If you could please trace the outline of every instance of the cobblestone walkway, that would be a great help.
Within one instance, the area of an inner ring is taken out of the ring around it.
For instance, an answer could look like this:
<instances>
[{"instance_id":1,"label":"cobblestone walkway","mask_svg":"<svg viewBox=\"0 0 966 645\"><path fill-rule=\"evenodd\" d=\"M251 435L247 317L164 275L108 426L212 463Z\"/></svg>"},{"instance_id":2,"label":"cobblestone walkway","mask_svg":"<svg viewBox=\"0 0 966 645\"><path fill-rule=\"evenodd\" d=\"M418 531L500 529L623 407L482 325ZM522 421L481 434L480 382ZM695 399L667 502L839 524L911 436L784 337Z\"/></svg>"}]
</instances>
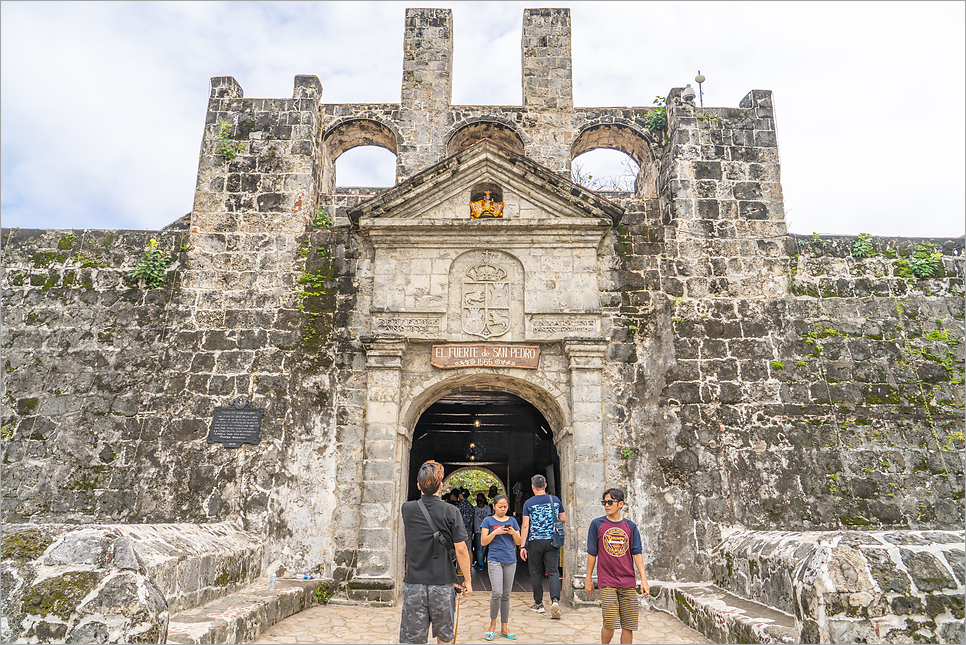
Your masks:
<instances>
[{"instance_id":1,"label":"cobblestone walkway","mask_svg":"<svg viewBox=\"0 0 966 645\"><path fill-rule=\"evenodd\" d=\"M282 621L262 634L256 642L265 644L302 643L398 643L400 607L382 608L331 604L326 606L310 608ZM551 620L549 612L541 615L530 611L527 604L533 600L529 593L512 593L511 600L510 629L521 643L600 643L601 610L593 608L575 610L563 606L561 620ZM641 610L639 629L634 632L634 643L711 643L699 633L687 627L671 615L656 610ZM456 643L485 643L484 634L489 625L489 593L482 590L461 602ZM509 642L497 636L493 643ZM618 632L612 642L620 642ZM436 642L430 633L430 643Z\"/></svg>"}]
</instances>

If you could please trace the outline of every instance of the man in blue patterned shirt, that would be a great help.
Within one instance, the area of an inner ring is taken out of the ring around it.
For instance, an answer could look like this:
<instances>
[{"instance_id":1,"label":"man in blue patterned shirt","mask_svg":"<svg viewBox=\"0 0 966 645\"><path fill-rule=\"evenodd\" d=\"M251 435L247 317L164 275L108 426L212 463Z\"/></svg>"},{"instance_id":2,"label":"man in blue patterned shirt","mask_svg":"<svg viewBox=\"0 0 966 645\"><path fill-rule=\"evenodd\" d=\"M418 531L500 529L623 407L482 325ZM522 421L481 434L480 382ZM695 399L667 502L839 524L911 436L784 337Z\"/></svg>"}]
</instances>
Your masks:
<instances>
[{"instance_id":1,"label":"man in blue patterned shirt","mask_svg":"<svg viewBox=\"0 0 966 645\"><path fill-rule=\"evenodd\" d=\"M560 619L559 603L561 587L559 575L559 549L551 544L555 521L566 522L566 514L559 498L546 493L547 482L545 476L537 474L530 478L534 495L524 503L522 514L522 533L524 544L520 552L522 559L528 562L531 583L534 601L531 610L540 613L545 613L543 602L543 574L545 570L549 581L551 604L551 618Z\"/></svg>"}]
</instances>

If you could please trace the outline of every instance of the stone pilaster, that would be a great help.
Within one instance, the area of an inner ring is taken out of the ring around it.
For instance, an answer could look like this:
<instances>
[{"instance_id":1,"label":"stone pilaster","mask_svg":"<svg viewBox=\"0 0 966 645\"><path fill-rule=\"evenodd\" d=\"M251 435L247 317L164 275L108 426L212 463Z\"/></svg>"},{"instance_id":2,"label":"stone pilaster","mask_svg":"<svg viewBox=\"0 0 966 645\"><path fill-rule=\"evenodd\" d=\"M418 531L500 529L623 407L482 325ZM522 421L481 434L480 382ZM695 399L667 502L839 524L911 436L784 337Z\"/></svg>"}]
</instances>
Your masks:
<instances>
[{"instance_id":1,"label":"stone pilaster","mask_svg":"<svg viewBox=\"0 0 966 645\"><path fill-rule=\"evenodd\" d=\"M581 534L595 517L601 514L599 500L605 481L605 471L603 451L603 368L607 342L601 339L576 339L564 342L564 348L569 360L571 386L573 449L573 474L572 499L568 513L568 545L575 565L571 575L581 584L586 571L586 560L576 556L583 550L585 536Z\"/></svg>"},{"instance_id":2,"label":"stone pilaster","mask_svg":"<svg viewBox=\"0 0 966 645\"><path fill-rule=\"evenodd\" d=\"M383 601L391 600L393 578L399 553L393 548L395 529L399 522L400 493L395 481L395 472L401 443L405 443L399 432L400 394L402 359L407 340L394 337L371 337L365 343L367 358L367 392L360 529L359 530L358 573L351 583L356 599Z\"/></svg>"}]
</instances>

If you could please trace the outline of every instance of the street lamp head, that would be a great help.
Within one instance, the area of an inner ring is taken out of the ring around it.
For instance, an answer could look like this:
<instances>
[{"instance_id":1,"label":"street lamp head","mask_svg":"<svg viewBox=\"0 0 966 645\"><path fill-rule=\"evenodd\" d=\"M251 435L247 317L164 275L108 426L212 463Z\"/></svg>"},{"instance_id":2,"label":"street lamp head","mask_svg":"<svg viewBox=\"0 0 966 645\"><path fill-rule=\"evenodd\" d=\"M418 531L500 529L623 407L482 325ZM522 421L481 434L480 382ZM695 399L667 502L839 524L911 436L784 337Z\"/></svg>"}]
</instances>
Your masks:
<instances>
[{"instance_id":1,"label":"street lamp head","mask_svg":"<svg viewBox=\"0 0 966 645\"><path fill-rule=\"evenodd\" d=\"M687 84L681 95L682 101L693 104L696 96L694 89L688 84Z\"/></svg>"}]
</instances>

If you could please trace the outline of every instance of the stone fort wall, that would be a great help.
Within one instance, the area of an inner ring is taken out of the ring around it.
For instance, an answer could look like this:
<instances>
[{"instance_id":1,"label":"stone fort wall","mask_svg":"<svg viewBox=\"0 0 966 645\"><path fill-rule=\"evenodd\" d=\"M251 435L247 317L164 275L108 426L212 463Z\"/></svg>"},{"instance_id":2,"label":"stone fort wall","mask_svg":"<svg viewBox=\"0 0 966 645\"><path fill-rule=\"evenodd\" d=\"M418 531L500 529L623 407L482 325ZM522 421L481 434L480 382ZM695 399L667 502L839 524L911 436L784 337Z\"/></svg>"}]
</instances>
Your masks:
<instances>
[{"instance_id":1,"label":"stone fort wall","mask_svg":"<svg viewBox=\"0 0 966 645\"><path fill-rule=\"evenodd\" d=\"M656 134L642 124L652 108L573 108L569 69L569 11L529 9L524 21L524 100L521 106L450 106L451 18L443 9L408 12L402 98L398 105L326 105L316 77L297 76L292 99L249 99L231 77L213 78L193 212L183 228L155 232L2 230L2 520L6 523L217 523L237 514L265 546L263 560L281 558L293 569L313 569L350 584L362 542L358 504L364 473L367 370L364 341L372 332L372 246L347 217L373 191L336 189L335 158L356 144L383 145L397 154L397 183L486 136L568 177L571 158L596 146L622 148L643 166L636 192L610 195L625 213L599 250L598 276L606 346L603 456L606 481L628 490L628 515L645 528L645 561L654 579L709 580L723 570L714 549L733 531L961 530L964 522L964 241L870 238L870 252L854 254L859 237L812 238L786 234L775 129L768 91L752 90L737 108L695 108L669 92L667 130ZM259 444L230 449L205 441L212 411L241 393L266 410ZM152 237L174 257L163 284L153 290L126 277ZM938 266L927 279L912 273L914 261L938 252ZM390 590L357 588L355 598L385 600ZM221 123L230 126L231 160L222 152ZM948 578L962 592L962 574Z\"/></svg>"}]
</instances>

